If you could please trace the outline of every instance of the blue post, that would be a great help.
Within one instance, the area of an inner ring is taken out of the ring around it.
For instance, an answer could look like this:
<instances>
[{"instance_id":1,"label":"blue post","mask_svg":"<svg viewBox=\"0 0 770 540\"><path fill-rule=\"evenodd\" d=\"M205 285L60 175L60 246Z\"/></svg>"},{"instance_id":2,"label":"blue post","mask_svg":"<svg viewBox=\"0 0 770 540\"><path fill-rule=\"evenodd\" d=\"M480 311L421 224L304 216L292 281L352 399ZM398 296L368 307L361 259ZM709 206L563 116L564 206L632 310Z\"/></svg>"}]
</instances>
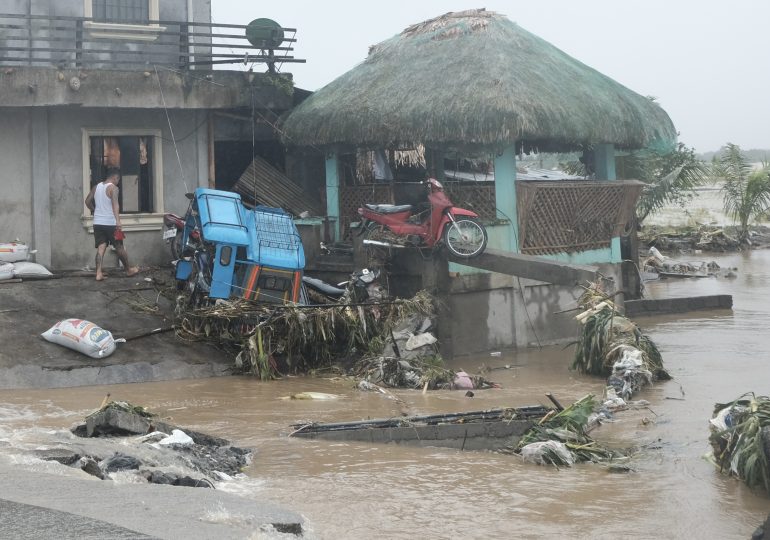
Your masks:
<instances>
[{"instance_id":1,"label":"blue post","mask_svg":"<svg viewBox=\"0 0 770 540\"><path fill-rule=\"evenodd\" d=\"M595 146L594 151L596 179L600 180L616 180L615 156L614 145L612 144L600 144Z\"/></svg>"},{"instance_id":2,"label":"blue post","mask_svg":"<svg viewBox=\"0 0 770 540\"><path fill-rule=\"evenodd\" d=\"M332 228L333 241L338 241L340 237L340 220L339 197L339 174L338 157L336 153L329 153L326 158L326 204L327 216Z\"/></svg>"},{"instance_id":3,"label":"blue post","mask_svg":"<svg viewBox=\"0 0 770 540\"><path fill-rule=\"evenodd\" d=\"M598 144L594 149L595 170L597 180L616 180L615 153L614 145L610 144ZM611 262L616 263L621 262L621 250L619 237L613 237L611 240L611 246L610 250Z\"/></svg>"},{"instance_id":4,"label":"blue post","mask_svg":"<svg viewBox=\"0 0 770 540\"><path fill-rule=\"evenodd\" d=\"M519 252L519 226L517 212L516 181L516 159L515 144L505 148L501 154L497 154L494 159L495 177L495 196L496 206L499 212L498 216L510 220L510 226L507 230L507 249L515 253Z\"/></svg>"}]
</instances>

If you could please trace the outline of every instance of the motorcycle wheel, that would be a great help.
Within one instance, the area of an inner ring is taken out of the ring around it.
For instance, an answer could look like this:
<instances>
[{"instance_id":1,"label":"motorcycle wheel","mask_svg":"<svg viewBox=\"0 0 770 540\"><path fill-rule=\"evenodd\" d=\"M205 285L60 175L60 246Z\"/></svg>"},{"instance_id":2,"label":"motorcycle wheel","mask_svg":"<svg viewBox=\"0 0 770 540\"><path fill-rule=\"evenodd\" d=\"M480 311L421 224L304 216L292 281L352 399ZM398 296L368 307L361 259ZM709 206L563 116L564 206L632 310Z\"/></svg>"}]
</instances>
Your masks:
<instances>
[{"instance_id":1,"label":"motorcycle wheel","mask_svg":"<svg viewBox=\"0 0 770 540\"><path fill-rule=\"evenodd\" d=\"M181 258L182 250L182 244L183 232L179 231L174 238L170 241L170 249L172 260L177 260Z\"/></svg>"},{"instance_id":2,"label":"motorcycle wheel","mask_svg":"<svg viewBox=\"0 0 770 540\"><path fill-rule=\"evenodd\" d=\"M199 282L199 275L202 271L193 258L193 268L186 284L186 288L189 296L188 299L188 306L193 309L207 306L209 303L208 292L202 288Z\"/></svg>"},{"instance_id":3,"label":"motorcycle wheel","mask_svg":"<svg viewBox=\"0 0 770 540\"><path fill-rule=\"evenodd\" d=\"M469 259L477 256L484 252L487 244L488 238L487 232L483 225L474 219L468 218L462 218L448 223L444 230L443 237L444 242L451 254L458 258Z\"/></svg>"}]
</instances>

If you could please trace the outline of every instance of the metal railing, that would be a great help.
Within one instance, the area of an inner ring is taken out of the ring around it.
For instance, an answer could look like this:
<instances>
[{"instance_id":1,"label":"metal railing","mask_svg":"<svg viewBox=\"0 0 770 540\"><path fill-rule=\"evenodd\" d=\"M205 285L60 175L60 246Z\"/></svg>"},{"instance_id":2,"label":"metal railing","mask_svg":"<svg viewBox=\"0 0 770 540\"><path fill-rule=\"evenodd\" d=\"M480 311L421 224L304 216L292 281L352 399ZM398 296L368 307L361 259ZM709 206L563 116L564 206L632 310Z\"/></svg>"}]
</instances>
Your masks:
<instances>
[{"instance_id":1,"label":"metal railing","mask_svg":"<svg viewBox=\"0 0 770 540\"><path fill-rule=\"evenodd\" d=\"M283 63L305 63L289 54L293 51L294 37L285 37L278 45L265 48L254 47L246 38L246 26L242 25L160 20L128 24L124 21L106 22L83 17L55 17L42 15L0 14L0 65L54 66L59 68L124 69L139 69L154 66L172 66L182 69L209 67L220 64L267 64L271 73ZM296 28L281 28L280 36L296 36Z\"/></svg>"}]
</instances>

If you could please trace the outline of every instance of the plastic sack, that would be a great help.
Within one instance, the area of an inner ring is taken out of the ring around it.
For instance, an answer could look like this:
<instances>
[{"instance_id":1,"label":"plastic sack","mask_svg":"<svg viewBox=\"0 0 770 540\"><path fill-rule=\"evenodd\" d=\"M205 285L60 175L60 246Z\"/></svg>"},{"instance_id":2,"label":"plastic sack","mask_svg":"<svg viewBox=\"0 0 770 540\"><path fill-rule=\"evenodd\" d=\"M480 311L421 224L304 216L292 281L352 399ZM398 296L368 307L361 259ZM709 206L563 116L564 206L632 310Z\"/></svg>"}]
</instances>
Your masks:
<instances>
[{"instance_id":1,"label":"plastic sack","mask_svg":"<svg viewBox=\"0 0 770 540\"><path fill-rule=\"evenodd\" d=\"M37 263L22 261L14 264L13 275L18 278L41 277L49 277L54 275L42 265Z\"/></svg>"},{"instance_id":2,"label":"plastic sack","mask_svg":"<svg viewBox=\"0 0 770 540\"><path fill-rule=\"evenodd\" d=\"M66 319L60 321L41 335L43 338L50 342L58 344L82 353L92 358L105 358L112 354L116 347L116 342L125 342L123 339L115 340L110 332L86 320L78 319Z\"/></svg>"},{"instance_id":3,"label":"plastic sack","mask_svg":"<svg viewBox=\"0 0 770 540\"><path fill-rule=\"evenodd\" d=\"M14 274L14 265L10 263L0 263L0 281L9 279L13 278Z\"/></svg>"},{"instance_id":4,"label":"plastic sack","mask_svg":"<svg viewBox=\"0 0 770 540\"><path fill-rule=\"evenodd\" d=\"M5 242L0 244L0 262L12 262L23 261L27 259L29 251L28 245L20 242Z\"/></svg>"},{"instance_id":5,"label":"plastic sack","mask_svg":"<svg viewBox=\"0 0 770 540\"><path fill-rule=\"evenodd\" d=\"M528 444L521 449L521 455L524 460L535 464L546 465L550 464L571 466L574 462L574 457L571 451L561 442L550 440L535 442Z\"/></svg>"}]
</instances>

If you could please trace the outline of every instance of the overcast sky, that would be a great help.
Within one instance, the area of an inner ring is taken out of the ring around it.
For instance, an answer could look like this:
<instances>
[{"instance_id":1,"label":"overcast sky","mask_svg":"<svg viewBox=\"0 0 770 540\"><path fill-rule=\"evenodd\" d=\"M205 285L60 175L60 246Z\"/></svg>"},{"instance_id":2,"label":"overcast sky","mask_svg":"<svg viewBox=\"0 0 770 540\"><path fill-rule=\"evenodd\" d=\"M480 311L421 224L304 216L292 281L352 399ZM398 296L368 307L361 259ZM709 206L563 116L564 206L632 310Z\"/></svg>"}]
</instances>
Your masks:
<instances>
[{"instance_id":1,"label":"overcast sky","mask_svg":"<svg viewBox=\"0 0 770 540\"><path fill-rule=\"evenodd\" d=\"M487 1L472 3L456 0L389 0L381 3L362 0L289 0L265 2L253 0L212 0L213 20L219 23L247 24L255 18L266 17L298 30L295 57L308 60L306 64L285 64L282 69L293 74L297 87L318 90L365 59L369 46L393 36L411 24L452 11L481 7L504 14L527 30L551 42L565 52L642 95L654 95L673 120L683 142L701 152L713 150L730 141L746 149L770 147L770 2L766 0L587 0Z\"/></svg>"}]
</instances>

